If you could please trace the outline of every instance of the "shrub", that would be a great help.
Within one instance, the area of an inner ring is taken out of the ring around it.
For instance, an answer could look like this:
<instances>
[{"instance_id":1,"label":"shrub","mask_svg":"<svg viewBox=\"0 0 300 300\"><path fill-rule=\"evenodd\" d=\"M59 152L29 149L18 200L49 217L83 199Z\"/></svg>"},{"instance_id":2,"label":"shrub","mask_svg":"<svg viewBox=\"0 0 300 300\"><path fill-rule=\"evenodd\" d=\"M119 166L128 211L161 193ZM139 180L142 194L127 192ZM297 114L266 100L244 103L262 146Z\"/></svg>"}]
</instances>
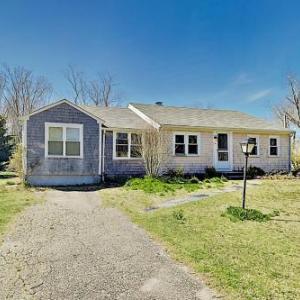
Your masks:
<instances>
[{"instance_id":1,"label":"shrub","mask_svg":"<svg viewBox=\"0 0 300 300\"><path fill-rule=\"evenodd\" d=\"M205 178L210 178L217 177L218 175L218 174L215 168L213 167L206 167L205 170Z\"/></svg>"},{"instance_id":2,"label":"shrub","mask_svg":"<svg viewBox=\"0 0 300 300\"><path fill-rule=\"evenodd\" d=\"M186 217L184 215L184 211L181 209L173 211L173 213L172 214L175 219L181 223L184 223L186 221Z\"/></svg>"},{"instance_id":3,"label":"shrub","mask_svg":"<svg viewBox=\"0 0 300 300\"><path fill-rule=\"evenodd\" d=\"M200 183L199 179L195 176L194 176L190 178L189 181L190 183L194 183L197 184L195 183Z\"/></svg>"},{"instance_id":4,"label":"shrub","mask_svg":"<svg viewBox=\"0 0 300 300\"><path fill-rule=\"evenodd\" d=\"M252 179L257 177L258 176L264 176L265 174L264 170L258 167L254 166L249 166L247 170L247 177L248 177Z\"/></svg>"},{"instance_id":5,"label":"shrub","mask_svg":"<svg viewBox=\"0 0 300 300\"><path fill-rule=\"evenodd\" d=\"M178 168L174 169L169 169L165 175L169 177L183 178L184 176L184 169L182 168Z\"/></svg>"},{"instance_id":6,"label":"shrub","mask_svg":"<svg viewBox=\"0 0 300 300\"><path fill-rule=\"evenodd\" d=\"M227 216L233 221L239 220L242 221L250 220L254 221L263 222L267 221L271 219L271 217L278 215L280 213L277 211L270 214L265 214L255 209L244 209L240 207L229 206L226 210L225 214L222 214Z\"/></svg>"},{"instance_id":7,"label":"shrub","mask_svg":"<svg viewBox=\"0 0 300 300\"><path fill-rule=\"evenodd\" d=\"M17 173L20 178L23 179L23 146L20 144L18 144L15 148L15 149L14 153L13 153L9 163L8 169Z\"/></svg>"},{"instance_id":8,"label":"shrub","mask_svg":"<svg viewBox=\"0 0 300 300\"><path fill-rule=\"evenodd\" d=\"M11 180L7 180L9 181L6 181L6 185L16 185L16 182Z\"/></svg>"}]
</instances>

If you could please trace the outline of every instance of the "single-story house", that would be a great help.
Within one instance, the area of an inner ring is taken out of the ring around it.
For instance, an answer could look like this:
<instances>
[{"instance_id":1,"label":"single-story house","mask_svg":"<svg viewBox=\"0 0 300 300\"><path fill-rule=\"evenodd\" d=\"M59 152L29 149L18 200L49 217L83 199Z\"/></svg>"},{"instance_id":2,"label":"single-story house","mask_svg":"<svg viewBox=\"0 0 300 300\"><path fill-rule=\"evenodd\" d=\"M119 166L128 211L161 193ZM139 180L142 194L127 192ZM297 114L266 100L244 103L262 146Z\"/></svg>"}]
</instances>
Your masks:
<instances>
[{"instance_id":1,"label":"single-story house","mask_svg":"<svg viewBox=\"0 0 300 300\"><path fill-rule=\"evenodd\" d=\"M165 168L170 169L182 168L185 173L194 174L202 173L208 167L214 167L217 171L226 172L242 170L244 163L244 157L240 148L240 142L250 137L255 139L256 145L250 157L250 165L259 167L266 171L277 170L289 171L291 156L291 138L293 131L241 112L228 110L204 109L165 106L159 103L153 105L131 103L127 108L113 107L96 107L77 105L67 100L62 100L39 109L24 118L23 129L24 161L24 169L26 180L33 185L73 185L99 183L104 177L133 176L143 175L145 171L142 157L137 149L142 131L150 127L162 130L168 134L170 138L169 146L170 152Z\"/></svg>"}]
</instances>

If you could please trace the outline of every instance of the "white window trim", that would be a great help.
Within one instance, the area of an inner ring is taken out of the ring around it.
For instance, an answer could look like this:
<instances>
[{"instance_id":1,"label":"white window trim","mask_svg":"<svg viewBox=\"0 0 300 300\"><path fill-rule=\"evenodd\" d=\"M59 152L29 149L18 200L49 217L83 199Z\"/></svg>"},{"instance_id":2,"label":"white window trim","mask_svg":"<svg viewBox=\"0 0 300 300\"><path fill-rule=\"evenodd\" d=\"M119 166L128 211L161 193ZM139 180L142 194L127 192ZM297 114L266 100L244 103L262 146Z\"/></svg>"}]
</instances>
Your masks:
<instances>
[{"instance_id":1,"label":"white window trim","mask_svg":"<svg viewBox=\"0 0 300 300\"><path fill-rule=\"evenodd\" d=\"M137 131L119 130L115 130L117 131L113 131L113 160L140 160L143 158L141 157L132 157L130 156L131 148L131 134L142 134L142 133ZM127 157L117 157L116 152L116 139L117 133L127 133L128 135L128 153Z\"/></svg>"},{"instance_id":2,"label":"white window trim","mask_svg":"<svg viewBox=\"0 0 300 300\"><path fill-rule=\"evenodd\" d=\"M191 157L200 156L201 135L200 133L190 132L174 132L173 135L173 156L180 157ZM184 137L185 154L180 155L175 153L175 147L176 135L183 135ZM196 154L188 154L188 137L189 135L193 135L197 136L197 147L198 153Z\"/></svg>"},{"instance_id":3,"label":"white window trim","mask_svg":"<svg viewBox=\"0 0 300 300\"><path fill-rule=\"evenodd\" d=\"M280 137L278 136L269 136L268 141L268 156L272 158L276 158L280 156ZM271 155L270 150L271 146L270 141L271 138L276 139L277 139L277 155Z\"/></svg>"},{"instance_id":4,"label":"white window trim","mask_svg":"<svg viewBox=\"0 0 300 300\"><path fill-rule=\"evenodd\" d=\"M253 157L259 157L260 155L260 136L258 135L253 135L249 134L251 135L247 135L247 139L251 138L255 138L256 139L257 149L257 154L255 155L251 155L251 154L248 156Z\"/></svg>"},{"instance_id":5,"label":"white window trim","mask_svg":"<svg viewBox=\"0 0 300 300\"><path fill-rule=\"evenodd\" d=\"M83 124L67 123L59 123L45 122L45 157L48 158L78 158L82 159L83 157ZM49 131L49 130L49 127L58 127L63 128L63 155L49 155L48 152ZM65 145L66 141L66 128L79 128L80 132L80 155L78 156L74 156L66 155L65 153L66 149Z\"/></svg>"}]
</instances>

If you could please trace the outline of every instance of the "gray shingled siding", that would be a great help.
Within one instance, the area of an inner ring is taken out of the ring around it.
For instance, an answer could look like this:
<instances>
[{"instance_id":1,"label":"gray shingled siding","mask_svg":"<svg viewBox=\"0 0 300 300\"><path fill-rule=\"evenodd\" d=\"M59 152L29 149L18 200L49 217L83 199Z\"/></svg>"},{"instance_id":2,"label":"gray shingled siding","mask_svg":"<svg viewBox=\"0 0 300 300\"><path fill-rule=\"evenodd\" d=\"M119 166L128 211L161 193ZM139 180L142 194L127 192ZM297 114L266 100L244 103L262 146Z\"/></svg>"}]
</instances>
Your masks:
<instances>
[{"instance_id":1,"label":"gray shingled siding","mask_svg":"<svg viewBox=\"0 0 300 300\"><path fill-rule=\"evenodd\" d=\"M113 160L113 132L111 131L106 131L105 146L105 157L104 170L105 170L104 174L109 177L128 176L140 175L144 175L145 173L143 162L142 160L132 160L128 159L120 160Z\"/></svg>"},{"instance_id":2,"label":"gray shingled siding","mask_svg":"<svg viewBox=\"0 0 300 300\"><path fill-rule=\"evenodd\" d=\"M28 178L38 176L98 176L99 165L99 126L96 120L67 104L64 103L34 115L30 117L27 123L27 174ZM84 154L83 159L73 158L45 158L45 122L70 123L83 124L83 140L84 138L83 150Z\"/></svg>"}]
</instances>

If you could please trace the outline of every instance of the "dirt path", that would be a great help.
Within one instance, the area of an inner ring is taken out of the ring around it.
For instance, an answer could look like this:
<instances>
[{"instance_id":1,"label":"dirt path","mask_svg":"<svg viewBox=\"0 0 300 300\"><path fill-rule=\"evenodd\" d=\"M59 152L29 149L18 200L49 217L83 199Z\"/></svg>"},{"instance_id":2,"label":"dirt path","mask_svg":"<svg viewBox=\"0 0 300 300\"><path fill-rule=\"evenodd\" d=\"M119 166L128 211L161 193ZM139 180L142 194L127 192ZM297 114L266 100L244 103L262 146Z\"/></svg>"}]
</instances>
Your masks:
<instances>
[{"instance_id":1,"label":"dirt path","mask_svg":"<svg viewBox=\"0 0 300 300\"><path fill-rule=\"evenodd\" d=\"M149 239L148 235L141 229L132 224L127 218L118 211L114 209L101 208L97 192L74 192L50 191L45 193L46 202L29 208L18 220L16 226L6 237L0 248L0 299L160 299L213 299L211 292L201 282L172 261L159 246Z\"/></svg>"}]
</instances>

